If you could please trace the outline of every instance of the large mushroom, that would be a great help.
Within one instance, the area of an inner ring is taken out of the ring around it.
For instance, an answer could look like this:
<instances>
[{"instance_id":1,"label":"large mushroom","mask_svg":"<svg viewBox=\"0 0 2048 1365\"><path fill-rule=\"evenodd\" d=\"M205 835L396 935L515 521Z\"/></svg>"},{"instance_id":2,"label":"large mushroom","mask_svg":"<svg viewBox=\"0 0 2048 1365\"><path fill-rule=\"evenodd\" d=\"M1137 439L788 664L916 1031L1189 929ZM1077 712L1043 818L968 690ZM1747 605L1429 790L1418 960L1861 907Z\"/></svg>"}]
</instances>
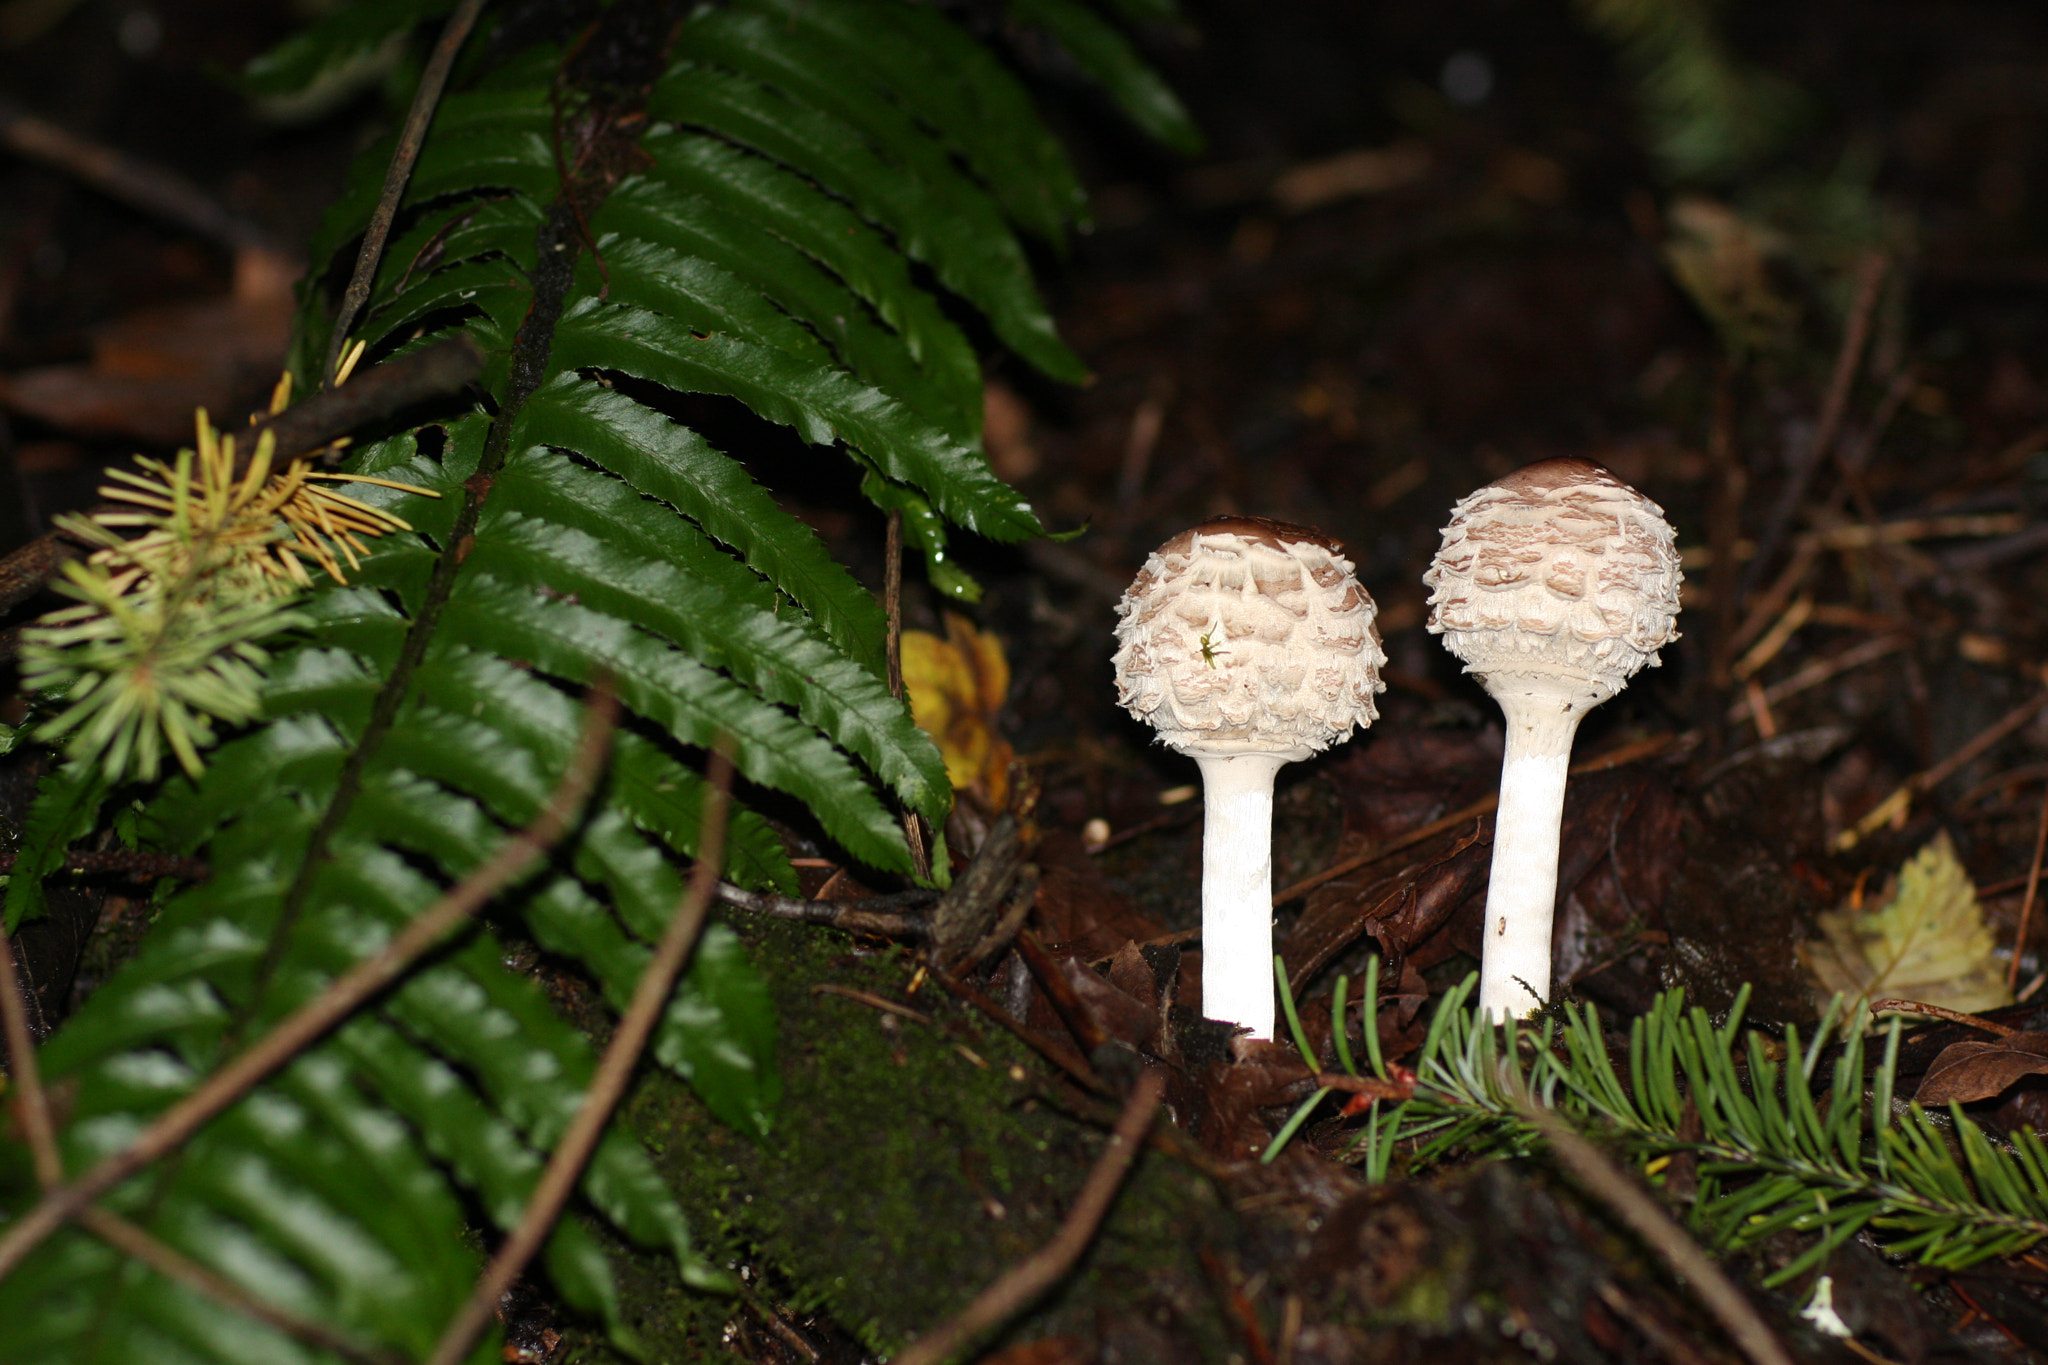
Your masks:
<instances>
[{"instance_id":1,"label":"large mushroom","mask_svg":"<svg viewBox=\"0 0 2048 1365\"><path fill-rule=\"evenodd\" d=\"M1659 665L1658 650L1675 640L1681 574L1672 530L1656 504L1591 461L1563 457L1526 466L1458 502L1425 583L1433 589L1428 624L1503 709L1506 734L1486 912L1479 1002L1495 1021L1528 1013L1551 995L1551 945L1563 800L1572 741L1583 715L1615 695L1643 665Z\"/></svg>"},{"instance_id":2,"label":"large mushroom","mask_svg":"<svg viewBox=\"0 0 2048 1365\"><path fill-rule=\"evenodd\" d=\"M1209 520L1175 537L1152 554L1118 605L1116 673L1119 700L1134 715L1153 724L1164 744L1196 759L1204 781L1203 882L1203 1009L1206 1017L1238 1023L1259 1039L1272 1038L1275 1008L1272 941L1271 819L1274 779L1281 764L1306 758L1374 721L1384 655L1373 623L1377 610L1336 543L1313 529L1255 517L1237 516Z\"/></svg>"}]
</instances>

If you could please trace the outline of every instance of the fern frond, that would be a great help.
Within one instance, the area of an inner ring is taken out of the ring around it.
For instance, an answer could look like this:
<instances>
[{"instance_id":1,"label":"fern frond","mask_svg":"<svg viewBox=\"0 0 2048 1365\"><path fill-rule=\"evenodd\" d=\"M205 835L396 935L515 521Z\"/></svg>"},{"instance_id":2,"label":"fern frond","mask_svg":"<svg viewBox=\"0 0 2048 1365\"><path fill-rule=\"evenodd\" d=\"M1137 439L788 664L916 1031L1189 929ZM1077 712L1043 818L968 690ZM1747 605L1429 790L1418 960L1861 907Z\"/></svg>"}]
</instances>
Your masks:
<instances>
[{"instance_id":1,"label":"fern frond","mask_svg":"<svg viewBox=\"0 0 2048 1365\"><path fill-rule=\"evenodd\" d=\"M533 819L576 746L583 686L605 678L625 712L602 785L570 840L461 939L206 1130L190 1158L130 1182L112 1201L191 1257L307 1316L416 1356L468 1287L460 1209L507 1228L592 1074L590 1047L496 944L502 927L572 961L614 1006L628 999L679 898L707 795L699 754L719 740L752 790L784 793L849 860L908 875L902 811L943 822L951 792L938 751L884 684L883 613L870 595L743 462L662 413L663 395L721 394L853 464L878 507L901 510L941 589L970 592L945 546L950 527L1011 541L1041 532L1029 505L993 475L980 449L981 362L949 308L979 309L993 335L1056 378L1082 377L1033 283L1019 230L1058 245L1081 219L1079 182L1004 63L935 8L905 0L740 0L687 18L643 91L587 98L562 50L510 52L440 104L350 346L377 363L463 329L488 353L479 396L427 427L349 452L347 470L442 493L375 542L351 528L401 514L397 488L363 485L326 542L348 581L317 581L296 600L301 630L255 673L240 724L199 775L170 781L148 811L164 846L206 858L217 876L168 900L145 948L66 1027L45 1063L77 1096L66 1161L104 1151L187 1091L224 1053L349 969ZM104 1311L109 1341L162 1343L166 1360L313 1360L309 1349L217 1312L69 1231L0 1287L0 1357L94 1359L89 1313ZM744 1134L770 1132L778 1085L767 991L730 934L712 925L654 1035L652 1055ZM587 1208L632 1241L670 1250L689 1284L721 1285L639 1147L614 1132L580 1185ZM445 10L441 0L369 0L279 54L257 77L282 89ZM587 1227L571 1219L552 1235L545 1266L564 1299L627 1334L610 1275ZM336 1148L288 1143L255 1120L309 1110L317 1091L322 1124L357 1135L403 1135L404 1154L358 1164L355 1204L335 1199ZM727 836L724 873L743 884L797 890L783 837L742 806ZM317 275L363 233L388 154L373 148L312 244ZM324 356L332 323L310 287L294 354ZM252 1203L219 1174L262 1169L270 1203ZM1127 96L1137 61L1126 44L1113 54ZM365 1288L380 1280L407 1286L379 1303Z\"/></svg>"}]
</instances>

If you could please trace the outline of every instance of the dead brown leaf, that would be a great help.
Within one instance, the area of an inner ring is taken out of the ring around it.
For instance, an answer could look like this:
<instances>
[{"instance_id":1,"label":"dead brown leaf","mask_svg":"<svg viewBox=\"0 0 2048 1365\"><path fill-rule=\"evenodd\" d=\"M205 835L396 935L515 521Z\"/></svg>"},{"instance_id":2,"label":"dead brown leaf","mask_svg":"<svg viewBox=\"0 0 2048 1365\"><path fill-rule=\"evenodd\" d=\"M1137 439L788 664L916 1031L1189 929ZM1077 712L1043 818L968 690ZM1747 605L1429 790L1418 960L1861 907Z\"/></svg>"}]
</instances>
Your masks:
<instances>
[{"instance_id":1,"label":"dead brown leaf","mask_svg":"<svg viewBox=\"0 0 2048 1365\"><path fill-rule=\"evenodd\" d=\"M1930 1063L1913 1099L1924 1105L1943 1105L1953 1102L1967 1103L1996 1097L2029 1075L2048 1075L2048 1033L2018 1033L1992 1041L1961 1041L1946 1048Z\"/></svg>"}]
</instances>

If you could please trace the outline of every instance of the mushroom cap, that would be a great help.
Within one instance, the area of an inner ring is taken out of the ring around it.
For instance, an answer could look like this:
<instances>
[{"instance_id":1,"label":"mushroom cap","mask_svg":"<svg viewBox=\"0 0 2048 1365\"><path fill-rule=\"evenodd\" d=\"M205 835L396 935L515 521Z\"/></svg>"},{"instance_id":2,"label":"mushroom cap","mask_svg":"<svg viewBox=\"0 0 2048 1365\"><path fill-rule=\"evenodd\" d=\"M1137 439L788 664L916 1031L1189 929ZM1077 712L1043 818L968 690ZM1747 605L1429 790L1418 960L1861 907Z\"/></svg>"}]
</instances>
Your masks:
<instances>
[{"instance_id":1,"label":"mushroom cap","mask_svg":"<svg viewBox=\"0 0 2048 1365\"><path fill-rule=\"evenodd\" d=\"M1659 649L1680 637L1674 628L1682 576L1672 530L1659 506L1591 460L1561 457L1526 466L1468 495L1456 505L1425 583L1432 589L1427 630L1444 636L1446 645L1476 675L1555 675L1588 682L1605 698L1614 694L1645 664L1657 666Z\"/></svg>"},{"instance_id":2,"label":"mushroom cap","mask_svg":"<svg viewBox=\"0 0 2048 1365\"><path fill-rule=\"evenodd\" d=\"M1375 626L1376 608L1336 543L1313 529L1258 517L1215 518L1180 534L1152 553L1119 604L1118 649L1114 657L1119 700L1132 714L1156 727L1164 744L1195 756L1272 753L1294 761L1349 737L1355 727L1374 722L1384 656Z\"/></svg>"}]
</instances>

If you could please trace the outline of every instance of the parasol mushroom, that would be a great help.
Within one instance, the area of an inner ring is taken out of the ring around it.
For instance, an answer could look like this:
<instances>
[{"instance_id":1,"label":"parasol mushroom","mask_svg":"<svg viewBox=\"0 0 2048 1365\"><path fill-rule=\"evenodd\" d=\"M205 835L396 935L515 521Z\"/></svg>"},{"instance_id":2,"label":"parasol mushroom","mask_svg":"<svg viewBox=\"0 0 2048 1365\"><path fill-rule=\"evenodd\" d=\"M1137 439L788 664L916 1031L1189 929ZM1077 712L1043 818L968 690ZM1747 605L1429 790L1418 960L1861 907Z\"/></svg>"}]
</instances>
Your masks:
<instances>
[{"instance_id":1,"label":"parasol mushroom","mask_svg":"<svg viewBox=\"0 0 2048 1365\"><path fill-rule=\"evenodd\" d=\"M1155 727L1164 744L1196 759L1203 776L1203 1006L1205 1016L1237 1023L1262 1040L1272 1038L1274 1019L1271 832L1273 785L1279 767L1340 742L1375 719L1383 655L1374 625L1376 609L1338 544L1313 529L1255 517L1214 518L1178 535L1154 552L1118 605L1116 675L1120 703Z\"/></svg>"},{"instance_id":2,"label":"parasol mushroom","mask_svg":"<svg viewBox=\"0 0 2048 1365\"><path fill-rule=\"evenodd\" d=\"M1566 457L1532 464L1472 493L1457 504L1425 583L1431 588L1429 625L1503 709L1506 735L1486 913L1479 1002L1495 1021L1523 1014L1548 999L1562 805L1573 738L1583 715L1618 693L1642 666L1659 664L1658 650L1674 641L1681 575L1672 529L1656 504L1591 461Z\"/></svg>"}]
</instances>

